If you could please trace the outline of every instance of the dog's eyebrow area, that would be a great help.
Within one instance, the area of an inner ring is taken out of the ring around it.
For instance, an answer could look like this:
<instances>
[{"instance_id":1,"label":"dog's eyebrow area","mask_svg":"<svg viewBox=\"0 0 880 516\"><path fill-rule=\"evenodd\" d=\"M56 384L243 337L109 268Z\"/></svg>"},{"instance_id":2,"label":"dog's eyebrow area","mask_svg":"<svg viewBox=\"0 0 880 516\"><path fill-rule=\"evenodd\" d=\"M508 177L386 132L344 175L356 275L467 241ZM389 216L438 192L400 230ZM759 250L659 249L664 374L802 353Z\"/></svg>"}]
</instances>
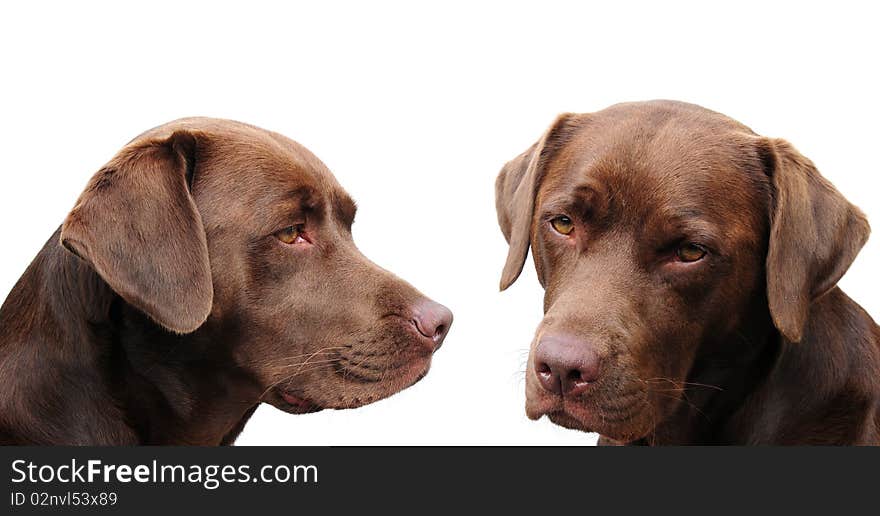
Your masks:
<instances>
[{"instance_id":1,"label":"dog's eyebrow area","mask_svg":"<svg viewBox=\"0 0 880 516\"><path fill-rule=\"evenodd\" d=\"M682 239L693 240L705 245L711 245L714 249L719 243L719 238L724 234L719 227L708 220L704 213L699 210L686 208L682 209L666 210L646 219L639 236L643 241L667 240L671 239L678 240Z\"/></svg>"},{"instance_id":2,"label":"dog's eyebrow area","mask_svg":"<svg viewBox=\"0 0 880 516\"><path fill-rule=\"evenodd\" d=\"M301 186L279 195L272 203L267 206L267 215L263 222L266 226L263 232L273 232L286 225L303 222L307 219L319 222L325 217L325 206L326 202L316 189L310 186Z\"/></svg>"},{"instance_id":3,"label":"dog's eyebrow area","mask_svg":"<svg viewBox=\"0 0 880 516\"><path fill-rule=\"evenodd\" d=\"M343 191L334 192L328 195L321 193L311 186L301 186L288 191L277 199L271 209L272 213L266 222L270 225L267 229L273 231L285 225L304 222L306 218L313 222L320 223L327 217L341 221L347 228L352 225L356 216L357 206L353 199Z\"/></svg>"},{"instance_id":4,"label":"dog's eyebrow area","mask_svg":"<svg viewBox=\"0 0 880 516\"><path fill-rule=\"evenodd\" d=\"M609 208L609 200L603 187L597 184L582 184L568 191L553 195L544 202L541 209L543 218L563 214L583 220L595 219L603 216Z\"/></svg>"},{"instance_id":5,"label":"dog's eyebrow area","mask_svg":"<svg viewBox=\"0 0 880 516\"><path fill-rule=\"evenodd\" d=\"M335 216L344 223L346 227L351 227L353 224L356 216L357 208L356 202L345 192L335 192L332 197L332 206Z\"/></svg>"}]
</instances>

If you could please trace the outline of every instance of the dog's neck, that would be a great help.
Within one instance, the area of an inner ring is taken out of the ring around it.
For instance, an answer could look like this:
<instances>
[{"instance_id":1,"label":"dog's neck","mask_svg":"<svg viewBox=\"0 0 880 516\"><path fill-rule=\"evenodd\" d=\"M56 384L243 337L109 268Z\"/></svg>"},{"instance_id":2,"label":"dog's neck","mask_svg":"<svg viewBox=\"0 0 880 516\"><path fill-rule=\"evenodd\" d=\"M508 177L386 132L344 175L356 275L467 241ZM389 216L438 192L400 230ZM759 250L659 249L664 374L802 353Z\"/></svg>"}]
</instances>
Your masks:
<instances>
[{"instance_id":1,"label":"dog's neck","mask_svg":"<svg viewBox=\"0 0 880 516\"><path fill-rule=\"evenodd\" d=\"M29 430L24 435L41 435L46 444L228 444L236 437L257 404L259 389L249 374L232 364L231 351L212 348L225 340L210 337L220 329L210 324L189 336L172 335L124 302L87 264L62 248L57 231L15 286L0 310L0 387L12 396L0 396L0 435L18 435L17 428ZM216 371L233 371L222 375Z\"/></svg>"}]
</instances>

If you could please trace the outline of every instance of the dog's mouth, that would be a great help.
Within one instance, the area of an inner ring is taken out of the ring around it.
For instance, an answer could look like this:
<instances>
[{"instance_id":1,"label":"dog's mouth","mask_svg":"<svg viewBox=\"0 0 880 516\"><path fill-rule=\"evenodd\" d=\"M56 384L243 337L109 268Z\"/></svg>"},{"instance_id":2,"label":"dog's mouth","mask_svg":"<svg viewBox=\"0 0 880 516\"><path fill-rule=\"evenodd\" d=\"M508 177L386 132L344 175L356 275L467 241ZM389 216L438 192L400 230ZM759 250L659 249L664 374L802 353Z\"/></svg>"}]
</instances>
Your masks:
<instances>
[{"instance_id":1,"label":"dog's mouth","mask_svg":"<svg viewBox=\"0 0 880 516\"><path fill-rule=\"evenodd\" d=\"M276 385L263 397L263 401L283 411L293 414L308 414L327 409L337 410L354 409L380 401L414 385L427 376L431 363L431 356L416 352L408 352L395 350L360 352L350 346L346 346L326 359L325 363L311 371L309 375L297 375Z\"/></svg>"},{"instance_id":2,"label":"dog's mouth","mask_svg":"<svg viewBox=\"0 0 880 516\"><path fill-rule=\"evenodd\" d=\"M548 396L542 395L528 396L526 411L529 419L538 420L546 415L552 423L566 428L586 432L595 432L619 440L635 440L651 430L644 425L649 418L650 409L644 391L636 390L612 396L595 396L584 398L563 398L559 396Z\"/></svg>"},{"instance_id":3,"label":"dog's mouth","mask_svg":"<svg viewBox=\"0 0 880 516\"><path fill-rule=\"evenodd\" d=\"M345 381L368 384L373 383L378 383L388 380L393 380L399 377L415 377L417 382L426 376L430 366L430 358L423 359L415 358L407 361L385 364L377 364L364 360L355 360L343 355L334 367L334 372Z\"/></svg>"},{"instance_id":4,"label":"dog's mouth","mask_svg":"<svg viewBox=\"0 0 880 516\"><path fill-rule=\"evenodd\" d=\"M431 361L427 359L413 359L406 362L386 365L382 367L371 366L367 364L342 361L333 369L337 379L343 386L342 393L329 408L348 409L356 408L376 402L391 396L414 385L426 377L430 369Z\"/></svg>"},{"instance_id":5,"label":"dog's mouth","mask_svg":"<svg viewBox=\"0 0 880 516\"><path fill-rule=\"evenodd\" d=\"M406 322L399 331L396 341L392 345L379 348L374 348L362 342L362 347L348 345L339 351L332 369L336 380L357 390L369 391L374 401L390 396L415 384L427 375L431 365L432 353L413 343L417 338L415 334L415 327Z\"/></svg>"},{"instance_id":6,"label":"dog's mouth","mask_svg":"<svg viewBox=\"0 0 880 516\"><path fill-rule=\"evenodd\" d=\"M299 393L285 388L277 387L273 391L274 405L278 408L292 414L305 414L319 412L325 408Z\"/></svg>"}]
</instances>

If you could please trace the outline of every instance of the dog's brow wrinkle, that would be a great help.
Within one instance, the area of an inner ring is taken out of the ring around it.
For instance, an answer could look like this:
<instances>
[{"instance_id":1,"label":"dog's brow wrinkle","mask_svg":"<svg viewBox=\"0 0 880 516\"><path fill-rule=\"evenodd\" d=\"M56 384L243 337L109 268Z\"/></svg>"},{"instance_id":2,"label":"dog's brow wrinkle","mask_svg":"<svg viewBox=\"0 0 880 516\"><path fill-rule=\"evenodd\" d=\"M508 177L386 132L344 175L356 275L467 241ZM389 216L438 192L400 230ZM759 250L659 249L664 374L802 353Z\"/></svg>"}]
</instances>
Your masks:
<instances>
[{"instance_id":1,"label":"dog's brow wrinkle","mask_svg":"<svg viewBox=\"0 0 880 516\"><path fill-rule=\"evenodd\" d=\"M703 211L695 207L689 207L687 208L680 208L674 211L675 215L679 218L686 219L697 219L702 218L705 214Z\"/></svg>"},{"instance_id":2,"label":"dog's brow wrinkle","mask_svg":"<svg viewBox=\"0 0 880 516\"><path fill-rule=\"evenodd\" d=\"M294 201L298 210L305 212L318 214L322 212L325 200L319 191L315 189L312 185L302 185L288 190L283 194L282 198L288 202Z\"/></svg>"},{"instance_id":3,"label":"dog's brow wrinkle","mask_svg":"<svg viewBox=\"0 0 880 516\"><path fill-rule=\"evenodd\" d=\"M354 200L349 195L344 192L334 194L333 199L333 207L337 217L347 225L351 226L354 222L357 210L357 206Z\"/></svg>"}]
</instances>

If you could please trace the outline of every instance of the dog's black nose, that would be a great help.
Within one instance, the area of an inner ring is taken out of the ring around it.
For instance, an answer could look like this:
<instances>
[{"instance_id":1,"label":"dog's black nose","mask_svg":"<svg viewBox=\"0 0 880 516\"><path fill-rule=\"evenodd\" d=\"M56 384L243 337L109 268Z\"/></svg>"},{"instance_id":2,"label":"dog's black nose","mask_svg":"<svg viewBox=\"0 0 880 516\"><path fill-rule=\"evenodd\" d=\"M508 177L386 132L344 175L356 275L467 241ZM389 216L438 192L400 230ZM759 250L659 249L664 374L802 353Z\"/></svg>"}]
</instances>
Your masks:
<instances>
[{"instance_id":1,"label":"dog's black nose","mask_svg":"<svg viewBox=\"0 0 880 516\"><path fill-rule=\"evenodd\" d=\"M549 392L566 396L573 396L581 394L587 390L591 384L597 381L599 377L599 356L595 348L587 342L570 335L562 334L544 335L536 346L534 365L536 374L542 387Z\"/></svg>"},{"instance_id":2,"label":"dog's black nose","mask_svg":"<svg viewBox=\"0 0 880 516\"><path fill-rule=\"evenodd\" d=\"M440 348L448 332L453 321L453 314L449 309L438 303L426 299L417 304L414 308L413 313L413 323L421 335L426 337L425 342L431 352L434 352Z\"/></svg>"}]
</instances>

